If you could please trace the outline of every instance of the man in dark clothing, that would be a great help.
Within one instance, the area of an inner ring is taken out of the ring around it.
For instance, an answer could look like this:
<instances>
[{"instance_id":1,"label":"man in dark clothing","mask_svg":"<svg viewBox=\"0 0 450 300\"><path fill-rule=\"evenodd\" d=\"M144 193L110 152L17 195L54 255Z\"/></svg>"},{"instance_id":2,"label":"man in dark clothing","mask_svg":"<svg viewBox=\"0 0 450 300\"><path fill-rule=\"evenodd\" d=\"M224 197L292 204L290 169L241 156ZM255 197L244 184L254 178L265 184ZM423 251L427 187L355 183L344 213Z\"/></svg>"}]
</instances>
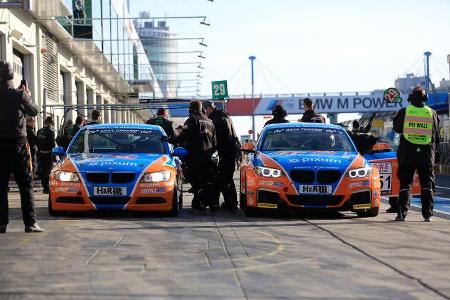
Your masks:
<instances>
[{"instance_id":1,"label":"man in dark clothing","mask_svg":"<svg viewBox=\"0 0 450 300\"><path fill-rule=\"evenodd\" d=\"M0 233L5 233L9 222L8 213L8 186L11 172L13 173L20 190L21 204L23 220L25 227L25 232L41 232L44 230L37 225L34 203L34 196L32 180L29 146L27 144L26 117L36 116L38 112L37 107L31 102L30 93L26 86L21 90L16 90L13 85L13 70L10 63L1 61L0 64L0 155L3 159L0 159Z\"/></svg>"},{"instance_id":2,"label":"man in dark clothing","mask_svg":"<svg viewBox=\"0 0 450 300\"><path fill-rule=\"evenodd\" d=\"M271 124L285 123L289 123L289 121L285 119L287 115L287 113L283 106L281 105L277 105L273 108L272 112L273 118L265 123L264 127Z\"/></svg>"},{"instance_id":3,"label":"man in dark clothing","mask_svg":"<svg viewBox=\"0 0 450 300\"><path fill-rule=\"evenodd\" d=\"M212 210L216 210L218 206L219 195L217 191L213 189L210 183L211 179L214 175L212 165L211 158L216 149L217 141L215 128L213 122L202 113L202 105L200 101L191 101L189 109L190 116L184 124L181 134L176 138L177 142L185 146L188 151L188 156L183 160L186 165L185 175L187 180L191 185L194 196L192 203L192 208L203 211L208 204Z\"/></svg>"},{"instance_id":4,"label":"man in dark clothing","mask_svg":"<svg viewBox=\"0 0 450 300\"><path fill-rule=\"evenodd\" d=\"M213 122L215 127L217 139L217 149L219 157L218 174L218 186L223 195L224 199L223 208L232 210L237 208L237 197L235 184L233 179L237 157L239 152L240 146L239 140L236 135L232 121L229 115L223 110L216 108L213 102L209 101L204 101L203 104L206 114Z\"/></svg>"},{"instance_id":5,"label":"man in dark clothing","mask_svg":"<svg viewBox=\"0 0 450 300\"><path fill-rule=\"evenodd\" d=\"M415 172L417 171L421 186L422 214L425 222L430 222L433 211L434 164L436 159L436 151L439 146L439 120L436 112L424 104L427 100L427 96L423 88L416 87L408 97L409 106L398 111L393 121L393 128L395 132L401 134L399 147L397 151L398 167L397 175L400 181L399 204L396 221L404 221L407 214L411 196L410 192L410 188L413 181Z\"/></svg>"},{"instance_id":6,"label":"man in dark clothing","mask_svg":"<svg viewBox=\"0 0 450 300\"><path fill-rule=\"evenodd\" d=\"M169 120L168 121L166 109L164 108L159 108L157 112L157 117L155 118L149 119L146 123L146 124L153 125L157 125L163 128L169 138L173 138L175 136L173 126L173 122Z\"/></svg>"},{"instance_id":7,"label":"man in dark clothing","mask_svg":"<svg viewBox=\"0 0 450 300\"><path fill-rule=\"evenodd\" d=\"M44 127L38 130L37 135L38 157L38 161L40 173L41 182L43 187L43 194L49 194L49 181L51 169L53 168L53 160L52 149L56 146L55 137L55 132L53 128L54 122L50 116L45 119L44 123Z\"/></svg>"},{"instance_id":8,"label":"man in dark clothing","mask_svg":"<svg viewBox=\"0 0 450 300\"><path fill-rule=\"evenodd\" d=\"M35 117L28 117L26 121L26 125L27 139L30 150L32 171L31 169L32 178L34 178L34 175L37 168L37 143L36 126Z\"/></svg>"},{"instance_id":9,"label":"man in dark clothing","mask_svg":"<svg viewBox=\"0 0 450 300\"><path fill-rule=\"evenodd\" d=\"M84 125L85 120L84 119L82 116L77 116L75 123L72 127L69 132L69 144L73 138Z\"/></svg>"},{"instance_id":10,"label":"man in dark clothing","mask_svg":"<svg viewBox=\"0 0 450 300\"><path fill-rule=\"evenodd\" d=\"M376 113L374 113L369 120L369 121L365 126L361 127L360 123L358 120L354 120L352 123L352 132L357 133L369 133L372 127L373 121L375 119Z\"/></svg>"},{"instance_id":11,"label":"man in dark clothing","mask_svg":"<svg viewBox=\"0 0 450 300\"><path fill-rule=\"evenodd\" d=\"M311 99L306 97L303 101L304 106L304 110L305 112L302 117L299 121L301 122L316 123L325 123L325 118L321 115L315 112L313 108L313 104Z\"/></svg>"},{"instance_id":12,"label":"man in dark clothing","mask_svg":"<svg viewBox=\"0 0 450 300\"><path fill-rule=\"evenodd\" d=\"M96 125L101 123L101 114L99 110L93 110L91 114L91 118L90 122L85 125Z\"/></svg>"}]
</instances>

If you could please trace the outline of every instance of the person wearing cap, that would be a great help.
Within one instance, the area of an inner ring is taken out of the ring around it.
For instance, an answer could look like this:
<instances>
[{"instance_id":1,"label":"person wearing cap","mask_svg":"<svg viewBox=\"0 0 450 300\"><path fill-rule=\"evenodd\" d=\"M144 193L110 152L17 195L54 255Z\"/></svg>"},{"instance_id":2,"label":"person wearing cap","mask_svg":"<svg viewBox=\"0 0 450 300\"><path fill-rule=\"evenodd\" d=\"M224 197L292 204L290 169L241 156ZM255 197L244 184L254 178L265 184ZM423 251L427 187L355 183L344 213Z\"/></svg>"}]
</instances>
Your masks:
<instances>
[{"instance_id":1,"label":"person wearing cap","mask_svg":"<svg viewBox=\"0 0 450 300\"><path fill-rule=\"evenodd\" d=\"M410 202L411 194L410 190L414 177L415 171L418 174L421 186L421 192L422 214L425 222L430 222L433 214L433 209L434 165L435 161L440 157L436 150L439 149L439 120L436 112L425 104L428 98L424 89L420 87L415 87L407 99L410 104L406 107L399 110L395 116L393 122L393 130L401 135L397 153L398 166L397 175L400 181L398 213L395 221L404 221L407 215Z\"/></svg>"},{"instance_id":2,"label":"person wearing cap","mask_svg":"<svg viewBox=\"0 0 450 300\"><path fill-rule=\"evenodd\" d=\"M157 125L163 128L169 138L174 138L175 135L173 127L173 122L168 119L167 116L167 112L165 108L159 108L157 112L157 116L155 118L149 119L146 123L146 124L153 125Z\"/></svg>"},{"instance_id":3,"label":"person wearing cap","mask_svg":"<svg viewBox=\"0 0 450 300\"><path fill-rule=\"evenodd\" d=\"M0 161L0 233L5 233L9 222L8 211L8 189L11 172L13 173L15 181L17 182L20 192L22 215L25 228L25 232L41 232L44 230L37 225L35 208L31 164L30 160L31 158L29 147L27 143L26 118L37 116L38 110L31 100L31 94L26 86L21 90L16 90L13 85L14 75L12 65L8 62L0 61L0 155L2 158Z\"/></svg>"},{"instance_id":4,"label":"person wearing cap","mask_svg":"<svg viewBox=\"0 0 450 300\"><path fill-rule=\"evenodd\" d=\"M39 173L43 189L43 194L49 194L49 181L51 169L53 168L53 160L52 149L56 146L54 124L52 117L48 116L44 121L44 126L37 131L38 162L39 168L40 173Z\"/></svg>"},{"instance_id":5,"label":"person wearing cap","mask_svg":"<svg viewBox=\"0 0 450 300\"><path fill-rule=\"evenodd\" d=\"M236 189L233 177L235 169L236 161L240 152L240 143L235 131L231 117L222 109L217 109L212 101L203 101L203 107L206 112L206 116L213 121L216 130L217 142L217 149L219 157L218 174L218 180L217 185L224 198L224 202L221 208L233 210L237 208L237 196Z\"/></svg>"},{"instance_id":6,"label":"person wearing cap","mask_svg":"<svg viewBox=\"0 0 450 300\"><path fill-rule=\"evenodd\" d=\"M185 174L187 181L191 184L194 197L192 203L192 208L198 210L205 210L208 205L212 211L218 208L219 195L211 184L210 180L215 174L212 173L212 156L216 150L217 144L215 127L213 122L202 113L202 102L195 100L190 103L189 110L190 115L184 124L183 129L180 135L175 138L176 142L182 145L187 149L188 153L184 159L185 167Z\"/></svg>"},{"instance_id":7,"label":"person wearing cap","mask_svg":"<svg viewBox=\"0 0 450 300\"><path fill-rule=\"evenodd\" d=\"M318 123L326 123L325 118L321 115L315 112L313 108L313 103L311 99L306 97L303 101L304 109L304 113L302 117L299 121L299 122Z\"/></svg>"},{"instance_id":8,"label":"person wearing cap","mask_svg":"<svg viewBox=\"0 0 450 300\"><path fill-rule=\"evenodd\" d=\"M283 105L277 105L273 108L272 112L273 118L265 123L264 127L271 124L286 123L290 123L288 122L290 121L286 120L287 114L286 110L284 109Z\"/></svg>"}]
</instances>

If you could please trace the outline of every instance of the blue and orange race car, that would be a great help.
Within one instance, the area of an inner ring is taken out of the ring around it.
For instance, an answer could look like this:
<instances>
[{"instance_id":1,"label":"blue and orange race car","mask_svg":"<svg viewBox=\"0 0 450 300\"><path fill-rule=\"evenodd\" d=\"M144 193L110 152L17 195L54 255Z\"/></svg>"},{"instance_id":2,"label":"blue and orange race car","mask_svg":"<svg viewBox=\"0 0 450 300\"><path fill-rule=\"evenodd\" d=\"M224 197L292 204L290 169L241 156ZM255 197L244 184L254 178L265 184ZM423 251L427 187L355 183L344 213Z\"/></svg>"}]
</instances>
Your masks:
<instances>
[{"instance_id":1,"label":"blue and orange race car","mask_svg":"<svg viewBox=\"0 0 450 300\"><path fill-rule=\"evenodd\" d=\"M260 209L277 209L354 211L361 217L373 217L377 215L379 210L381 194L381 187L379 171L362 156L357 151L346 131L339 126L326 124L296 123L267 125L263 131L254 150L248 151L240 170L240 200L241 208L245 209L246 215L253 215Z\"/></svg>"},{"instance_id":2,"label":"blue and orange race car","mask_svg":"<svg viewBox=\"0 0 450 300\"><path fill-rule=\"evenodd\" d=\"M81 129L71 142L66 152L61 148L55 148L54 154L65 158L51 171L49 200L48 207L50 215L56 215L62 212L71 211L116 210L168 212L174 216L178 215L179 211L182 207L182 189L180 175L180 164L177 155L183 156L183 149L178 148L173 151L167 142L167 138L164 132L159 126L143 125L110 124L87 126Z\"/></svg>"}]
</instances>

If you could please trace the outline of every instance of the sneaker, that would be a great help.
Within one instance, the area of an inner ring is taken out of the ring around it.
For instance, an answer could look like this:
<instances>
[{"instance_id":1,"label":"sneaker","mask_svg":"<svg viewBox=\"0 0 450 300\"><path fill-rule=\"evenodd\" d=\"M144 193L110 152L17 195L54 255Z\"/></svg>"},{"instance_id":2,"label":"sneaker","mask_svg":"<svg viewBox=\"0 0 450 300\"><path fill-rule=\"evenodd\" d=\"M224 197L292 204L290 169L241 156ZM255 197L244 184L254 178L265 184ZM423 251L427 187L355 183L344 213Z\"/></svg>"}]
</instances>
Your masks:
<instances>
[{"instance_id":1,"label":"sneaker","mask_svg":"<svg viewBox=\"0 0 450 300\"><path fill-rule=\"evenodd\" d=\"M28 233L35 233L42 232L46 231L42 228L36 223L34 225L30 226L25 226L25 232Z\"/></svg>"},{"instance_id":2,"label":"sneaker","mask_svg":"<svg viewBox=\"0 0 450 300\"><path fill-rule=\"evenodd\" d=\"M0 225L0 233L6 233L7 227L7 225Z\"/></svg>"},{"instance_id":3,"label":"sneaker","mask_svg":"<svg viewBox=\"0 0 450 300\"><path fill-rule=\"evenodd\" d=\"M389 207L386 211L386 213L396 213L399 211L397 209L393 207Z\"/></svg>"},{"instance_id":4,"label":"sneaker","mask_svg":"<svg viewBox=\"0 0 450 300\"><path fill-rule=\"evenodd\" d=\"M399 213L395 219L395 221L405 221L405 217L407 216L400 214Z\"/></svg>"},{"instance_id":5,"label":"sneaker","mask_svg":"<svg viewBox=\"0 0 450 300\"><path fill-rule=\"evenodd\" d=\"M425 217L424 220L424 222L431 222L434 220L430 217Z\"/></svg>"}]
</instances>

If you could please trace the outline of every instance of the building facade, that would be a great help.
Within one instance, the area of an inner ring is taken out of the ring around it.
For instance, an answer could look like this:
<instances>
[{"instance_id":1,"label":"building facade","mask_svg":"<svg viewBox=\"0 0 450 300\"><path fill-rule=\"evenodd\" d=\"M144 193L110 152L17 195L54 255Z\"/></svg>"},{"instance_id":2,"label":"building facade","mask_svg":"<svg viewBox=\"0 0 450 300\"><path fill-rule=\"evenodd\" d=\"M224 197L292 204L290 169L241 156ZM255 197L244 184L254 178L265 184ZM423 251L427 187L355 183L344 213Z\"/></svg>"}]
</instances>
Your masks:
<instances>
[{"instance_id":1,"label":"building facade","mask_svg":"<svg viewBox=\"0 0 450 300\"><path fill-rule=\"evenodd\" d=\"M135 107L131 109L127 106L137 102L137 93L159 91L159 87L134 25L128 14L125 4L120 0L37 0L25 1L24 8L0 8L0 59L14 63L15 83L17 87L22 79L27 80L35 103L41 108L37 125L42 126L43 119L49 115L53 116L57 127L69 119L74 120L77 115L88 117L91 111L96 108L101 110L104 123L141 123L149 116L148 110Z\"/></svg>"}]
</instances>

